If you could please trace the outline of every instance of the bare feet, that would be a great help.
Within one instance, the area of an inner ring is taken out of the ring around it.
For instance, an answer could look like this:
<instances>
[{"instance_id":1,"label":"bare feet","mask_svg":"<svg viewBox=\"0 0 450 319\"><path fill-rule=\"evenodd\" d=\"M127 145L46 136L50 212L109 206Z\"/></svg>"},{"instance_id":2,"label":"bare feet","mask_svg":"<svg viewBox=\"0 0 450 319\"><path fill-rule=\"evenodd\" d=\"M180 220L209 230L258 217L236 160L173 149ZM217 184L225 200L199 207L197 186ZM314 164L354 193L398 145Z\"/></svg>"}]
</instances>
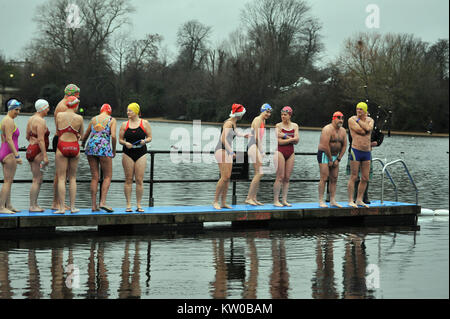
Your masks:
<instances>
[{"instance_id":1,"label":"bare feet","mask_svg":"<svg viewBox=\"0 0 450 319\"><path fill-rule=\"evenodd\" d=\"M283 201L282 203L283 205L288 207L292 207L293 206L286 201Z\"/></svg>"},{"instance_id":2,"label":"bare feet","mask_svg":"<svg viewBox=\"0 0 450 319\"><path fill-rule=\"evenodd\" d=\"M328 208L327 204L325 202L321 201L320 203L319 201L319 206L323 208Z\"/></svg>"},{"instance_id":3,"label":"bare feet","mask_svg":"<svg viewBox=\"0 0 450 319\"><path fill-rule=\"evenodd\" d=\"M258 205L262 205L260 206L264 205L264 204L260 202L255 199L254 202Z\"/></svg>"},{"instance_id":4,"label":"bare feet","mask_svg":"<svg viewBox=\"0 0 450 319\"><path fill-rule=\"evenodd\" d=\"M76 213L80 212L80 210L76 208L72 208L74 209L70 209L71 214L72 213Z\"/></svg>"},{"instance_id":5,"label":"bare feet","mask_svg":"<svg viewBox=\"0 0 450 319\"><path fill-rule=\"evenodd\" d=\"M7 208L4 208L0 209L0 214L14 214L15 212L11 210L10 210Z\"/></svg>"},{"instance_id":6,"label":"bare feet","mask_svg":"<svg viewBox=\"0 0 450 319\"><path fill-rule=\"evenodd\" d=\"M277 207L281 207L285 206L278 201L276 201L276 203L275 201L273 205Z\"/></svg>"},{"instance_id":7,"label":"bare feet","mask_svg":"<svg viewBox=\"0 0 450 319\"><path fill-rule=\"evenodd\" d=\"M57 211L53 212L55 214L65 214L65 211L55 210Z\"/></svg>"},{"instance_id":8,"label":"bare feet","mask_svg":"<svg viewBox=\"0 0 450 319\"><path fill-rule=\"evenodd\" d=\"M222 208L232 209L232 207L230 205L226 204L222 204L221 207Z\"/></svg>"},{"instance_id":9,"label":"bare feet","mask_svg":"<svg viewBox=\"0 0 450 319\"><path fill-rule=\"evenodd\" d=\"M245 202L246 204L256 206L258 205L254 200L250 199L246 199Z\"/></svg>"},{"instance_id":10,"label":"bare feet","mask_svg":"<svg viewBox=\"0 0 450 319\"><path fill-rule=\"evenodd\" d=\"M11 206L6 208L11 211L16 213L17 212L22 212L20 211L22 210L18 209L15 208Z\"/></svg>"},{"instance_id":11,"label":"bare feet","mask_svg":"<svg viewBox=\"0 0 450 319\"><path fill-rule=\"evenodd\" d=\"M358 206L353 202L349 202L348 205L354 208L358 208Z\"/></svg>"},{"instance_id":12,"label":"bare feet","mask_svg":"<svg viewBox=\"0 0 450 319\"><path fill-rule=\"evenodd\" d=\"M369 206L362 201L356 201L356 205L366 207L364 208L369 208Z\"/></svg>"},{"instance_id":13,"label":"bare feet","mask_svg":"<svg viewBox=\"0 0 450 319\"><path fill-rule=\"evenodd\" d=\"M222 209L221 208L221 207L218 202L213 202L213 207L218 210Z\"/></svg>"},{"instance_id":14,"label":"bare feet","mask_svg":"<svg viewBox=\"0 0 450 319\"><path fill-rule=\"evenodd\" d=\"M93 207L92 210L92 212L99 211L100 211L97 207Z\"/></svg>"},{"instance_id":15,"label":"bare feet","mask_svg":"<svg viewBox=\"0 0 450 319\"><path fill-rule=\"evenodd\" d=\"M44 212L44 209L43 209L38 206L34 206L29 208L29 212Z\"/></svg>"},{"instance_id":16,"label":"bare feet","mask_svg":"<svg viewBox=\"0 0 450 319\"><path fill-rule=\"evenodd\" d=\"M342 208L342 206L336 202L334 201L330 201L330 206L334 206L337 207Z\"/></svg>"},{"instance_id":17,"label":"bare feet","mask_svg":"<svg viewBox=\"0 0 450 319\"><path fill-rule=\"evenodd\" d=\"M51 210L57 210L60 208L54 205L51 207ZM71 208L67 205L65 205L65 210L69 210Z\"/></svg>"}]
</instances>

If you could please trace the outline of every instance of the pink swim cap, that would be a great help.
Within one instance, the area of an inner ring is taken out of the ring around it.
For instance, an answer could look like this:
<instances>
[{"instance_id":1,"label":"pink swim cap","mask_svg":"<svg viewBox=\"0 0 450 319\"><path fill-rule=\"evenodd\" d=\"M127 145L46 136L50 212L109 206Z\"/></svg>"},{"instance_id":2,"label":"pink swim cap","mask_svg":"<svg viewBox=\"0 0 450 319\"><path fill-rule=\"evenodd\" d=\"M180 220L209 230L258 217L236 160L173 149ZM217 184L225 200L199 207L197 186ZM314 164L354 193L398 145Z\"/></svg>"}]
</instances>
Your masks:
<instances>
[{"instance_id":1,"label":"pink swim cap","mask_svg":"<svg viewBox=\"0 0 450 319\"><path fill-rule=\"evenodd\" d=\"M287 114L292 115L293 112L291 107L290 106L286 106L280 111L282 112L289 113Z\"/></svg>"}]
</instances>

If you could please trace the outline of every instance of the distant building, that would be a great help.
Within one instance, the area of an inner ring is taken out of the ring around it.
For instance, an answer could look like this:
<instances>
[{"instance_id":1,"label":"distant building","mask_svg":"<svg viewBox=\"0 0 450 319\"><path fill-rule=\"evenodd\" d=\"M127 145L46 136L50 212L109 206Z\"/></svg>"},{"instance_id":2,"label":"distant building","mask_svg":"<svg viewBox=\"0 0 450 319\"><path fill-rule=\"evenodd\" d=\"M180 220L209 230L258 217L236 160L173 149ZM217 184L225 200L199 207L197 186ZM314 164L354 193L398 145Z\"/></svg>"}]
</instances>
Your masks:
<instances>
[{"instance_id":1,"label":"distant building","mask_svg":"<svg viewBox=\"0 0 450 319\"><path fill-rule=\"evenodd\" d=\"M5 106L6 101L10 99L11 98L15 97L15 96L19 90L18 88L4 86L0 86L0 98L1 112L6 111Z\"/></svg>"}]
</instances>

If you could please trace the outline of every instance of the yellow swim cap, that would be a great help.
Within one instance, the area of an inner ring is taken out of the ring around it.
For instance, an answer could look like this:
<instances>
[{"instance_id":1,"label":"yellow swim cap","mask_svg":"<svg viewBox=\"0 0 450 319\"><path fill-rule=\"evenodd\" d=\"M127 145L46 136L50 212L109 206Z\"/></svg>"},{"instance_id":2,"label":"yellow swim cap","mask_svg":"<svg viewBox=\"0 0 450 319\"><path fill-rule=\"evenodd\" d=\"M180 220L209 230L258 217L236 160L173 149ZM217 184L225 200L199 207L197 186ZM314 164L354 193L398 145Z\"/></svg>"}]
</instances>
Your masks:
<instances>
[{"instance_id":1,"label":"yellow swim cap","mask_svg":"<svg viewBox=\"0 0 450 319\"><path fill-rule=\"evenodd\" d=\"M364 110L365 113L367 113L368 107L366 103L364 102L359 102L356 107L356 108L360 108Z\"/></svg>"},{"instance_id":2,"label":"yellow swim cap","mask_svg":"<svg viewBox=\"0 0 450 319\"><path fill-rule=\"evenodd\" d=\"M129 109L135 113L137 115L141 114L140 113L140 106L136 103L132 103L128 105L128 109Z\"/></svg>"}]
</instances>

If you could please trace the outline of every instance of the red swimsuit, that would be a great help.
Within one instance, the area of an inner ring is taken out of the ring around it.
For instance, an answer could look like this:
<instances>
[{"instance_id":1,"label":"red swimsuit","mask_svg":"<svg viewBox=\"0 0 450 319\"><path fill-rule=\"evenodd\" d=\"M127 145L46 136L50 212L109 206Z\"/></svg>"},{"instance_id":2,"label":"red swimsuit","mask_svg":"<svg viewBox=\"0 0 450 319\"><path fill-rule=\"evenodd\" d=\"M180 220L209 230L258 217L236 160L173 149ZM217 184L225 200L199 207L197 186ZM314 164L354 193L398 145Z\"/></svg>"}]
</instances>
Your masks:
<instances>
[{"instance_id":1,"label":"red swimsuit","mask_svg":"<svg viewBox=\"0 0 450 319\"><path fill-rule=\"evenodd\" d=\"M26 157L29 162L30 162L34 161L35 157L41 152L41 150L39 146L39 143L35 143L37 144L32 144L28 145L26 153ZM48 128L44 136L45 146L47 152L49 145L49 138L50 132ZM36 134L32 133L30 133L30 137L33 137L37 138L38 136Z\"/></svg>"},{"instance_id":2,"label":"red swimsuit","mask_svg":"<svg viewBox=\"0 0 450 319\"><path fill-rule=\"evenodd\" d=\"M78 140L72 142L62 141L60 137L65 133L70 132L74 134L78 137L80 136L79 132L72 128L70 124L66 128L62 129L58 129L57 133L59 137L58 139L58 143L57 147L63 155L64 156L69 158L74 157L75 157L79 154L80 148Z\"/></svg>"},{"instance_id":3,"label":"red swimsuit","mask_svg":"<svg viewBox=\"0 0 450 319\"><path fill-rule=\"evenodd\" d=\"M290 143L291 144L279 145L278 146L278 151L283 154L283 155L286 161L289 157L294 153L294 145ZM288 131L283 128L282 129L281 131L287 135L287 138L293 138L295 135L295 130L293 129Z\"/></svg>"}]
</instances>

